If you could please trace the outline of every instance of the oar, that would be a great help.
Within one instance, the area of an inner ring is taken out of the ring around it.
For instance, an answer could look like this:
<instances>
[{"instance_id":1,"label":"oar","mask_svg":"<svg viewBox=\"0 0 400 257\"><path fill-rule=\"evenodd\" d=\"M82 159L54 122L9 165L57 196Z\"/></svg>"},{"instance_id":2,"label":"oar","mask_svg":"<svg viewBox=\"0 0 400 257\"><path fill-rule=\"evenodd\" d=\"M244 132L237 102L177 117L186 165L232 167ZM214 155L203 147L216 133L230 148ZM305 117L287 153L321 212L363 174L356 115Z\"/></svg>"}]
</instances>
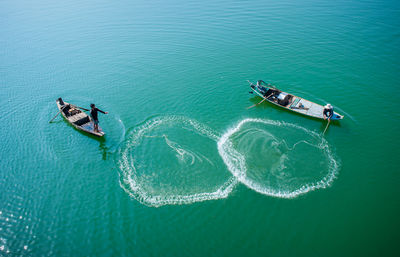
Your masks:
<instances>
[{"instance_id":1,"label":"oar","mask_svg":"<svg viewBox=\"0 0 400 257\"><path fill-rule=\"evenodd\" d=\"M329 119L328 118L328 122L326 127L323 133L324 135L329 125L331 120Z\"/></svg>"},{"instance_id":2,"label":"oar","mask_svg":"<svg viewBox=\"0 0 400 257\"><path fill-rule=\"evenodd\" d=\"M57 117L66 106L64 106L64 107L59 110L59 112L48 122L50 123Z\"/></svg>"},{"instance_id":3,"label":"oar","mask_svg":"<svg viewBox=\"0 0 400 257\"><path fill-rule=\"evenodd\" d=\"M61 110L48 122L50 123L60 114Z\"/></svg>"},{"instance_id":4,"label":"oar","mask_svg":"<svg viewBox=\"0 0 400 257\"><path fill-rule=\"evenodd\" d=\"M253 105L249 107L246 108L248 109L252 108L260 104L266 100L268 99L264 98L263 100L258 103Z\"/></svg>"},{"instance_id":5,"label":"oar","mask_svg":"<svg viewBox=\"0 0 400 257\"><path fill-rule=\"evenodd\" d=\"M254 107L260 104L266 100L267 100L267 98L271 96L273 93L272 93L266 97L261 101L259 103L252 105L254 106L247 107L247 109L253 108Z\"/></svg>"}]
</instances>

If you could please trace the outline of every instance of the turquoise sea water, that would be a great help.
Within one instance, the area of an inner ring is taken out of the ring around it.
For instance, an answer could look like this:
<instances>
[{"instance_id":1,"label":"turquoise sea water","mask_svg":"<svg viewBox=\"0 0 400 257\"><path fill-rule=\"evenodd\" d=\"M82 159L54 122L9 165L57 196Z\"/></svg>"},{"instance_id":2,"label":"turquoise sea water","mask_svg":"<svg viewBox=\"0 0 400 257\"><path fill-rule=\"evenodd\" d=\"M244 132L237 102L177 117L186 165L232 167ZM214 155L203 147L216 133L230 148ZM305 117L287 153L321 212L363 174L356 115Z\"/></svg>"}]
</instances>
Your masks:
<instances>
[{"instance_id":1,"label":"turquoise sea water","mask_svg":"<svg viewBox=\"0 0 400 257\"><path fill-rule=\"evenodd\" d=\"M0 3L0 256L393 256L398 255L400 201L399 148L400 42L400 6L398 1L266 1L74 1L6 1ZM250 94L247 79L254 82L259 79L273 83L281 89L321 104L331 103L345 119L331 124L324 136L325 122L294 114L265 103L250 109L246 108L262 100ZM98 139L77 131L59 116L53 123L47 123L57 112L55 101L60 96L69 102L86 107L92 102L110 114L100 116L100 124L107 134L104 139Z\"/></svg>"}]
</instances>

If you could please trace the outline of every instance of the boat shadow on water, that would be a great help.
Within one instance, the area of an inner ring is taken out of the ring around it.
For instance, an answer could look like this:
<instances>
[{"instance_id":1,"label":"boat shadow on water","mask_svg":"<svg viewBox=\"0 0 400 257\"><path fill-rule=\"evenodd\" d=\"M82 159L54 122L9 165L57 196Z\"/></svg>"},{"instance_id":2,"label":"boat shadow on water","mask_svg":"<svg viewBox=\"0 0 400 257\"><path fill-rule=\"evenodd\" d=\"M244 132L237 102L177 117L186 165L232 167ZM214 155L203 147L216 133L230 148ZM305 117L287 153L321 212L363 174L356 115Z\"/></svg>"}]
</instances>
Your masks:
<instances>
[{"instance_id":1,"label":"boat shadow on water","mask_svg":"<svg viewBox=\"0 0 400 257\"><path fill-rule=\"evenodd\" d=\"M321 126L320 127L321 133L325 129L327 122L327 120L320 119L315 117L303 115L295 112L291 112L286 110L284 110L280 107L270 103L266 101L259 103L262 101L262 97L255 96L249 99L251 103L256 104L260 103L259 105L255 106L255 108L260 107L258 108L268 109L272 108L278 112L284 112L290 115L301 117L308 120L316 121L320 122ZM342 126L339 120L331 120L330 125L331 126L340 127Z\"/></svg>"},{"instance_id":2,"label":"boat shadow on water","mask_svg":"<svg viewBox=\"0 0 400 257\"><path fill-rule=\"evenodd\" d=\"M109 148L109 147L106 146L106 135L99 137L76 128L64 119L53 123L55 123L64 122L75 131L82 135L83 135L92 139L98 142L99 142L99 148L102 158L102 160L107 160L107 159L112 153Z\"/></svg>"}]
</instances>

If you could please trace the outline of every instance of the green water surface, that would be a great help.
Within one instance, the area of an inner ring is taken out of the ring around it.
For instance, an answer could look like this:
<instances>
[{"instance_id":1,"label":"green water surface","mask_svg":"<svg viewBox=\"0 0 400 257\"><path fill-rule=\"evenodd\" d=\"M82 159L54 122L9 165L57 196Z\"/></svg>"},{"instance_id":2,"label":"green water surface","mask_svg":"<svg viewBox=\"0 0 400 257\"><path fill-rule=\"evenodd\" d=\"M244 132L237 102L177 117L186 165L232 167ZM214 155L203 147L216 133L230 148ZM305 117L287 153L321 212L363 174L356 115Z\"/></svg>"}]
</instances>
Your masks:
<instances>
[{"instance_id":1,"label":"green water surface","mask_svg":"<svg viewBox=\"0 0 400 257\"><path fill-rule=\"evenodd\" d=\"M400 64L400 5L398 1L332 1L318 0L186 1L100 0L78 1L42 1L4 0L0 5L0 256L397 256L400 224L399 126ZM255 81L259 79L273 83L281 89L321 104L331 103L345 119L331 124L323 137L326 122L292 113L266 103L247 109L262 99L250 94L247 80ZM53 123L47 123L57 112L55 101L58 97L84 107L93 102L110 114L100 116L100 124L106 133L105 138L99 139L77 131L59 116Z\"/></svg>"}]
</instances>

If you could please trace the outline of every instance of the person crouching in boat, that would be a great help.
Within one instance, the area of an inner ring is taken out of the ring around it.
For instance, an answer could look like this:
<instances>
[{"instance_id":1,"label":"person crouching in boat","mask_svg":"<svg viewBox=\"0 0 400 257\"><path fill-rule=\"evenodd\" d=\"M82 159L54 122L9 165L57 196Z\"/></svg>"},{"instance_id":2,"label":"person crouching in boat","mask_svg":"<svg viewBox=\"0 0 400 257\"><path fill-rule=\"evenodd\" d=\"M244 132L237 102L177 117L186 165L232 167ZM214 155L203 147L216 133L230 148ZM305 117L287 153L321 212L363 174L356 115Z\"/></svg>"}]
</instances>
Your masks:
<instances>
[{"instance_id":1,"label":"person crouching in boat","mask_svg":"<svg viewBox=\"0 0 400 257\"><path fill-rule=\"evenodd\" d=\"M329 104L328 104L324 107L323 114L324 120L328 119L329 121L332 117L334 112L333 111L333 106Z\"/></svg>"},{"instance_id":2,"label":"person crouching in boat","mask_svg":"<svg viewBox=\"0 0 400 257\"><path fill-rule=\"evenodd\" d=\"M108 114L108 112L105 112L95 107L95 104L91 103L93 104L90 104L91 109L90 111L90 115L92 119L94 126L94 130L95 132L99 132L98 129L99 120L98 119L98 112L100 112L104 114Z\"/></svg>"}]
</instances>

